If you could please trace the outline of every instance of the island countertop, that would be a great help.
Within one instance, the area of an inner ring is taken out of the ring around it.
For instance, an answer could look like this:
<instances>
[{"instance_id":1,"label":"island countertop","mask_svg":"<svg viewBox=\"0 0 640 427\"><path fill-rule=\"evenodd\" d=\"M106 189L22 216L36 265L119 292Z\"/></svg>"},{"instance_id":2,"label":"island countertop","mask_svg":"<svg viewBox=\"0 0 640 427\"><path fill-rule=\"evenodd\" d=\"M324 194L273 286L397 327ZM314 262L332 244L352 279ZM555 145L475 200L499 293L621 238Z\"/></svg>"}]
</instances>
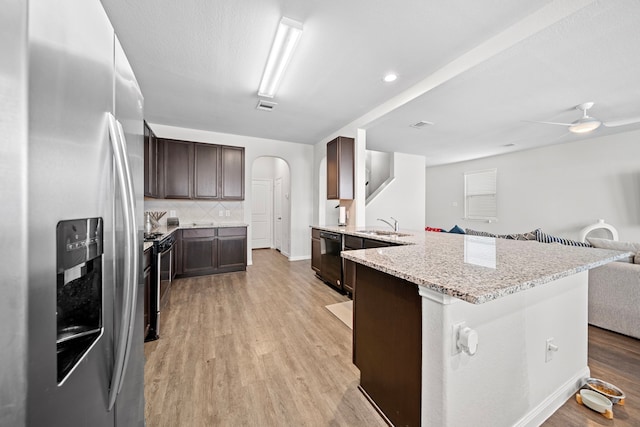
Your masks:
<instances>
[{"instance_id":1,"label":"island countertop","mask_svg":"<svg viewBox=\"0 0 640 427\"><path fill-rule=\"evenodd\" d=\"M341 257L403 279L439 293L447 295L475 304L480 304L490 301L630 256L628 252L542 243L535 241L522 241L446 233L408 231L396 236L380 236L370 237L397 243L402 246L357 250L343 251ZM368 236L363 231L354 228L313 226L321 229L360 236Z\"/></svg>"}]
</instances>

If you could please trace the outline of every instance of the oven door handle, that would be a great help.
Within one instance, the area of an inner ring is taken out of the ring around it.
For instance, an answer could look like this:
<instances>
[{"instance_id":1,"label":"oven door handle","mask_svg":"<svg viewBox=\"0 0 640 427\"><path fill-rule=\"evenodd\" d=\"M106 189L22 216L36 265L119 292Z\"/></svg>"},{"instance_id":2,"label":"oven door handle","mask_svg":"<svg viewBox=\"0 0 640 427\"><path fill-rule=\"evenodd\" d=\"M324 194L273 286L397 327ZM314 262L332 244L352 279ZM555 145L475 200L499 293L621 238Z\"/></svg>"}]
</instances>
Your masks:
<instances>
[{"instance_id":1,"label":"oven door handle","mask_svg":"<svg viewBox=\"0 0 640 427\"><path fill-rule=\"evenodd\" d=\"M121 389L129 358L135 320L137 279L139 264L137 251L138 245L138 240L135 216L135 200L132 177L129 165L125 136L121 125L110 112L108 116L110 137L112 144L116 174L123 201L122 205L125 235L123 302L122 315L119 334L116 341L115 358L109 394L108 411L113 408L118 394Z\"/></svg>"}]
</instances>

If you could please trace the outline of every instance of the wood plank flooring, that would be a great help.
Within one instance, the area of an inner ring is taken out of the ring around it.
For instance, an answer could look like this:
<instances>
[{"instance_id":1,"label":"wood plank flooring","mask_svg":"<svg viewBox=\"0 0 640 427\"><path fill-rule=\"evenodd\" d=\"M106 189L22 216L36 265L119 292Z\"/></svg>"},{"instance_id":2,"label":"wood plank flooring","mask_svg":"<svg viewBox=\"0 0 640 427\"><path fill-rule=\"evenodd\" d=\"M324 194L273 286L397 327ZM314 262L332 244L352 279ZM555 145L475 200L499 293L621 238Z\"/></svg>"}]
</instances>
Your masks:
<instances>
[{"instance_id":1,"label":"wood plank flooring","mask_svg":"<svg viewBox=\"0 0 640 427\"><path fill-rule=\"evenodd\" d=\"M161 317L161 340L145 344L145 413L148 427L252 426L385 426L382 419L357 389L360 374L351 361L351 330L326 309L326 305L348 300L314 278L309 261L290 262L275 250L254 250L253 264L245 272L176 280L173 285L169 306ZM545 423L545 427L597 426L640 427L640 341L590 327L589 359L592 375L618 385L627 395L627 406L614 408L615 419L610 421L570 400Z\"/></svg>"},{"instance_id":2,"label":"wood plank flooring","mask_svg":"<svg viewBox=\"0 0 640 427\"><path fill-rule=\"evenodd\" d=\"M349 300L315 278L308 261L291 262L274 250L257 250L252 253L254 265L245 272L176 280L173 285L169 307L161 318L161 340L145 344L145 378L146 418L148 427L207 426L385 426L382 419L358 390L359 373L351 361L351 330L326 309L326 305Z\"/></svg>"}]
</instances>

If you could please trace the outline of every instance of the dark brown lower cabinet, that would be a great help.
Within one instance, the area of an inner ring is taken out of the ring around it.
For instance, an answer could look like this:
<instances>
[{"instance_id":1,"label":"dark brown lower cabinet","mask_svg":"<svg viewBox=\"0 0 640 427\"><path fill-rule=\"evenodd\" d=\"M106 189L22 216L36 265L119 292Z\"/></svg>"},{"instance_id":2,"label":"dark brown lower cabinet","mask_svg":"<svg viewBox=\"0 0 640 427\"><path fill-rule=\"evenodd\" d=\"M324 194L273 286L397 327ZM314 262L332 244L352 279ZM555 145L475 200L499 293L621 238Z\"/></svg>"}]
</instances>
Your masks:
<instances>
[{"instance_id":1,"label":"dark brown lower cabinet","mask_svg":"<svg viewBox=\"0 0 640 427\"><path fill-rule=\"evenodd\" d=\"M348 260L343 259L343 288L349 295L353 296L355 288L356 278L356 263Z\"/></svg>"},{"instance_id":2,"label":"dark brown lower cabinet","mask_svg":"<svg viewBox=\"0 0 640 427\"><path fill-rule=\"evenodd\" d=\"M417 285L360 264L356 264L357 290L354 295L353 360L361 372L360 388L365 394L385 415L395 426L419 426L421 421L422 347L422 323L421 298L418 293Z\"/></svg>"},{"instance_id":3,"label":"dark brown lower cabinet","mask_svg":"<svg viewBox=\"0 0 640 427\"><path fill-rule=\"evenodd\" d=\"M231 227L227 228L218 228L218 272L246 270L247 242L246 227Z\"/></svg>"},{"instance_id":4,"label":"dark brown lower cabinet","mask_svg":"<svg viewBox=\"0 0 640 427\"><path fill-rule=\"evenodd\" d=\"M321 249L320 230L318 229L312 228L312 246L311 250L312 254L311 265L312 269L317 273L320 273L321 261Z\"/></svg>"},{"instance_id":5,"label":"dark brown lower cabinet","mask_svg":"<svg viewBox=\"0 0 640 427\"><path fill-rule=\"evenodd\" d=\"M216 235L217 229L193 229L191 230L182 230L182 238L181 242L182 256L182 273L185 275L201 275L214 273L217 268L217 242Z\"/></svg>"},{"instance_id":6,"label":"dark brown lower cabinet","mask_svg":"<svg viewBox=\"0 0 640 427\"><path fill-rule=\"evenodd\" d=\"M395 243L360 237L349 235L344 235L344 251L353 250L384 247L397 246L397 244ZM356 278L356 264L343 259L343 287L346 292L351 295L355 292Z\"/></svg>"},{"instance_id":7,"label":"dark brown lower cabinet","mask_svg":"<svg viewBox=\"0 0 640 427\"><path fill-rule=\"evenodd\" d=\"M177 271L179 276L186 277L246 270L246 264L247 240L246 227L222 227L216 228L183 229L181 238L179 242L178 261Z\"/></svg>"}]
</instances>

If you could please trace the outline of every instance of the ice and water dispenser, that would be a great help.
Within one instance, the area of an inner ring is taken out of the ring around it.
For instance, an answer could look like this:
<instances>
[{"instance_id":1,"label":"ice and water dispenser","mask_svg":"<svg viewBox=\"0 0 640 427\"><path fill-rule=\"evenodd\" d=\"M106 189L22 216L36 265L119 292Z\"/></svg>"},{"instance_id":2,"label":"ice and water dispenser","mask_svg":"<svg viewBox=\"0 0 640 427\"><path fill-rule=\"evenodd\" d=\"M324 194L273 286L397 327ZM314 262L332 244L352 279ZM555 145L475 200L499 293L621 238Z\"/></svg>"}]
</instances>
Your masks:
<instances>
[{"instance_id":1,"label":"ice and water dispenser","mask_svg":"<svg viewBox=\"0 0 640 427\"><path fill-rule=\"evenodd\" d=\"M103 324L103 278L102 269L103 247L103 218L87 218L83 219L60 221L57 226L57 299L56 315L57 323L57 380L60 385L100 336Z\"/></svg>"}]
</instances>

